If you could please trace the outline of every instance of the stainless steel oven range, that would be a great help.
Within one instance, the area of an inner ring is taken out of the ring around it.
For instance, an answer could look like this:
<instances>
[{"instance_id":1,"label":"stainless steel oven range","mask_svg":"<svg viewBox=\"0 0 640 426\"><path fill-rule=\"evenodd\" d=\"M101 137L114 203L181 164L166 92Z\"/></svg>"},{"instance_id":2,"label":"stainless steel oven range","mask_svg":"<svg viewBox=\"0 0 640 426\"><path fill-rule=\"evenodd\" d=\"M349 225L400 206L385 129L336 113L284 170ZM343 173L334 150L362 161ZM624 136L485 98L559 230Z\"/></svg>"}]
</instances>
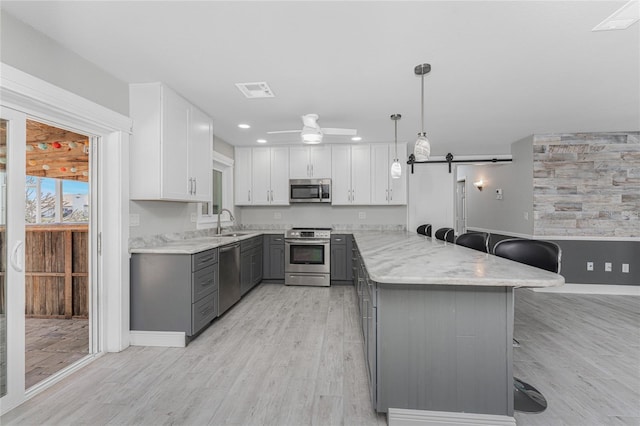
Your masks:
<instances>
[{"instance_id":1,"label":"stainless steel oven range","mask_svg":"<svg viewBox=\"0 0 640 426\"><path fill-rule=\"evenodd\" d=\"M331 228L293 228L285 232L285 285L330 286L330 242Z\"/></svg>"}]
</instances>

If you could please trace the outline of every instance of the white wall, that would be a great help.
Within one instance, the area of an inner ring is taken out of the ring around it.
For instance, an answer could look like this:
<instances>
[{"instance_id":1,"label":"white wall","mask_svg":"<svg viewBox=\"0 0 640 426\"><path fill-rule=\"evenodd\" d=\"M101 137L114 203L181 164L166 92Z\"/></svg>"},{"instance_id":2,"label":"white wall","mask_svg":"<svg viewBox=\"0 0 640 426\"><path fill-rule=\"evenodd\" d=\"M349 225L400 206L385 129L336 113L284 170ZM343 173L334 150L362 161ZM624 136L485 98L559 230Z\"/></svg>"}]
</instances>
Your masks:
<instances>
[{"instance_id":1,"label":"white wall","mask_svg":"<svg viewBox=\"0 0 640 426\"><path fill-rule=\"evenodd\" d=\"M4 11L0 9L0 57L2 62L108 108L112 110L128 116L128 85L124 82L117 79L92 63L62 46L55 41L13 17Z\"/></svg>"},{"instance_id":2,"label":"white wall","mask_svg":"<svg viewBox=\"0 0 640 426\"><path fill-rule=\"evenodd\" d=\"M338 225L368 226L375 225L406 225L406 206L336 206L316 204L300 204L289 206L259 207L236 207L236 218L244 225L266 225L285 228L291 226L310 226L327 227ZM360 213L364 213L365 218L360 218ZM276 214L281 217L276 219Z\"/></svg>"},{"instance_id":3,"label":"white wall","mask_svg":"<svg viewBox=\"0 0 640 426\"><path fill-rule=\"evenodd\" d=\"M455 171L448 173L448 164L414 164L414 174L408 173L408 231L415 230L420 224L432 224L433 230L443 227L454 227L454 211Z\"/></svg>"}]
</instances>

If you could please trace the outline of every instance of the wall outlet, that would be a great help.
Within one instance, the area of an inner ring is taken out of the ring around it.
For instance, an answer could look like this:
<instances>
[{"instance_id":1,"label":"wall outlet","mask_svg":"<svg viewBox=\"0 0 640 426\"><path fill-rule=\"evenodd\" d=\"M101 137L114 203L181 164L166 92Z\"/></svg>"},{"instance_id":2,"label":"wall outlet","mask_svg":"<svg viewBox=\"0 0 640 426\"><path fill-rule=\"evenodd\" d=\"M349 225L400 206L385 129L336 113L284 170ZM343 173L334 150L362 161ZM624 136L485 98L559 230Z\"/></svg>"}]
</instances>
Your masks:
<instances>
[{"instance_id":1,"label":"wall outlet","mask_svg":"<svg viewBox=\"0 0 640 426\"><path fill-rule=\"evenodd\" d=\"M587 262L586 267L587 271L593 271L594 269L594 263L592 262Z\"/></svg>"},{"instance_id":2,"label":"wall outlet","mask_svg":"<svg viewBox=\"0 0 640 426\"><path fill-rule=\"evenodd\" d=\"M523 219L528 221L529 219L529 214L528 212L524 212L523 217L525 218Z\"/></svg>"},{"instance_id":3,"label":"wall outlet","mask_svg":"<svg viewBox=\"0 0 640 426\"><path fill-rule=\"evenodd\" d=\"M129 217L129 226L132 227L136 227L140 225L140 218L139 214L130 214Z\"/></svg>"},{"instance_id":4,"label":"wall outlet","mask_svg":"<svg viewBox=\"0 0 640 426\"><path fill-rule=\"evenodd\" d=\"M190 217L190 221L193 223L195 223L197 220L197 213L191 213Z\"/></svg>"},{"instance_id":5,"label":"wall outlet","mask_svg":"<svg viewBox=\"0 0 640 426\"><path fill-rule=\"evenodd\" d=\"M274 212L274 219L280 219L282 218L282 214L279 212Z\"/></svg>"},{"instance_id":6,"label":"wall outlet","mask_svg":"<svg viewBox=\"0 0 640 426\"><path fill-rule=\"evenodd\" d=\"M500 189L496 189L496 199L498 200L502 200L503 198L503 191L500 187Z\"/></svg>"},{"instance_id":7,"label":"wall outlet","mask_svg":"<svg viewBox=\"0 0 640 426\"><path fill-rule=\"evenodd\" d=\"M358 218L362 220L362 219L366 219L366 212L359 212L358 214Z\"/></svg>"},{"instance_id":8,"label":"wall outlet","mask_svg":"<svg viewBox=\"0 0 640 426\"><path fill-rule=\"evenodd\" d=\"M629 273L629 264L625 263L623 263L622 266L622 273Z\"/></svg>"},{"instance_id":9,"label":"wall outlet","mask_svg":"<svg viewBox=\"0 0 640 426\"><path fill-rule=\"evenodd\" d=\"M607 272L611 272L612 270L612 263L610 262L605 262L605 271Z\"/></svg>"}]
</instances>

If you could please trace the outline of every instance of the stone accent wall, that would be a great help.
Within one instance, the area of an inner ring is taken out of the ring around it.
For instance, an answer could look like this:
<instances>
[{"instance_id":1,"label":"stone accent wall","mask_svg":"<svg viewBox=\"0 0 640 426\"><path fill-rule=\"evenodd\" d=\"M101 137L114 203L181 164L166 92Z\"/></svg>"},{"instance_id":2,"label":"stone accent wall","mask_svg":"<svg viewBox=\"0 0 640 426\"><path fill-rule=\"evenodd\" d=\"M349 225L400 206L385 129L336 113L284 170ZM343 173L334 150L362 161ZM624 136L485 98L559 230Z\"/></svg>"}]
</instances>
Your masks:
<instances>
[{"instance_id":1,"label":"stone accent wall","mask_svg":"<svg viewBox=\"0 0 640 426\"><path fill-rule=\"evenodd\" d=\"M602 133L554 134L533 135L534 236L624 237L640 237L640 132L608 132Z\"/></svg>"}]
</instances>

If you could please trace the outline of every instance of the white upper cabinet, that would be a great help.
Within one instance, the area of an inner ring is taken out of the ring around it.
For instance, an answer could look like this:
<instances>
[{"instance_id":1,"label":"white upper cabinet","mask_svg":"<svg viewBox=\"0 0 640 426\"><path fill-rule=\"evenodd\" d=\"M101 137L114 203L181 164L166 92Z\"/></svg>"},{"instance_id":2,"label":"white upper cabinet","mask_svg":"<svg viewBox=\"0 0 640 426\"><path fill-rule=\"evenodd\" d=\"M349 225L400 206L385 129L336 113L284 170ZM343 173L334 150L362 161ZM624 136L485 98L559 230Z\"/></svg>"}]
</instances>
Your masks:
<instances>
[{"instance_id":1,"label":"white upper cabinet","mask_svg":"<svg viewBox=\"0 0 640 426\"><path fill-rule=\"evenodd\" d=\"M406 143L398 144L398 158L402 166L402 176L398 179L392 179L390 173L391 165L395 157L395 144L373 144L371 147L371 162L372 166L371 177L371 204L376 205L401 205L406 204L406 191L407 169L406 165L407 151Z\"/></svg>"},{"instance_id":2,"label":"white upper cabinet","mask_svg":"<svg viewBox=\"0 0 640 426\"><path fill-rule=\"evenodd\" d=\"M332 205L366 205L371 204L371 150L370 145L362 145L335 145L332 147L331 164L332 172L331 176L332 180Z\"/></svg>"},{"instance_id":3,"label":"white upper cabinet","mask_svg":"<svg viewBox=\"0 0 640 426\"><path fill-rule=\"evenodd\" d=\"M288 193L289 189L289 147L275 147L271 148L235 148L235 205L289 205Z\"/></svg>"},{"instance_id":4,"label":"white upper cabinet","mask_svg":"<svg viewBox=\"0 0 640 426\"><path fill-rule=\"evenodd\" d=\"M244 148L238 147L235 148L234 169L235 173L234 180L234 201L235 205L252 205L252 148Z\"/></svg>"},{"instance_id":5,"label":"white upper cabinet","mask_svg":"<svg viewBox=\"0 0 640 426\"><path fill-rule=\"evenodd\" d=\"M290 179L304 179L311 178L316 179L331 178L331 145L319 145L315 146L290 146Z\"/></svg>"},{"instance_id":6,"label":"white upper cabinet","mask_svg":"<svg viewBox=\"0 0 640 426\"><path fill-rule=\"evenodd\" d=\"M213 124L212 119L165 85L158 83L130 84L130 114L133 121L133 134L130 146L130 199L205 202L211 199L211 179L212 167L211 154L213 137L212 128Z\"/></svg>"}]
</instances>

